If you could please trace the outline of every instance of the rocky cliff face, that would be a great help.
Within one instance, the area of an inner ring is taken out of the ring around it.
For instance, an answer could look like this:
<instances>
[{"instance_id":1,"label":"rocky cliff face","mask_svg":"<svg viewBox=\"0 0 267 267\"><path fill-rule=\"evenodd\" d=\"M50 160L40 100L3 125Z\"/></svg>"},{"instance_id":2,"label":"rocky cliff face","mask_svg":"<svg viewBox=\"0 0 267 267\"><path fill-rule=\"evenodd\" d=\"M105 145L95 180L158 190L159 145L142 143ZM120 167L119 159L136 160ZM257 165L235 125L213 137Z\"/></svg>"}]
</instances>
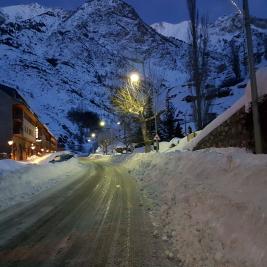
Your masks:
<instances>
[{"instance_id":1,"label":"rocky cliff face","mask_svg":"<svg viewBox=\"0 0 267 267\"><path fill-rule=\"evenodd\" d=\"M190 110L190 104L183 100L188 94L188 89L182 86L188 81L185 67L188 44L182 41L165 37L143 22L133 8L121 0L90 0L76 10L69 12L62 10L42 7L36 4L4 8L0 9L0 59L1 63L0 82L16 87L29 103L33 109L57 136L62 134L67 135L71 139L77 129L67 118L67 113L71 108L83 105L88 109L98 112L100 116L111 124L117 121L109 103L109 96L113 87L122 83L128 73L135 69L142 70L141 60L146 60L146 66L153 66L153 71L163 77L165 88L173 87L174 101L177 107L184 112ZM233 72L227 65L229 58L221 51L216 48L212 53L210 76L217 86L221 86L226 78L233 76ZM219 99L215 102L214 109L218 114L236 100L243 93L243 89L235 89L233 94L224 99ZM223 63L227 67L222 71L217 71ZM164 98L164 88L161 93L161 97Z\"/></svg>"}]
</instances>

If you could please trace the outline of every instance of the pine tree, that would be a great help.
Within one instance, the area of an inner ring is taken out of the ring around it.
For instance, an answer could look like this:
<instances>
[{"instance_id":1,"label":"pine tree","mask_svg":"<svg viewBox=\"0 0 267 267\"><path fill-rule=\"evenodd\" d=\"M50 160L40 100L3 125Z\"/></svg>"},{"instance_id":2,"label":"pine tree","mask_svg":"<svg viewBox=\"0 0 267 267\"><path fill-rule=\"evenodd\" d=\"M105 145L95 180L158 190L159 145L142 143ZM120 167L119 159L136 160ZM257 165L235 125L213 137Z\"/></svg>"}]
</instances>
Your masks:
<instances>
[{"instance_id":1,"label":"pine tree","mask_svg":"<svg viewBox=\"0 0 267 267\"><path fill-rule=\"evenodd\" d=\"M149 119L151 120L147 121L147 127L149 139L152 141L153 139L154 134L155 136L155 120L153 119ZM148 101L146 108L146 118L152 118L154 117L153 104L153 100L151 96L149 96Z\"/></svg>"},{"instance_id":2,"label":"pine tree","mask_svg":"<svg viewBox=\"0 0 267 267\"><path fill-rule=\"evenodd\" d=\"M264 41L264 57L266 61L267 59L267 38L265 38Z\"/></svg>"},{"instance_id":3,"label":"pine tree","mask_svg":"<svg viewBox=\"0 0 267 267\"><path fill-rule=\"evenodd\" d=\"M175 137L176 135L176 120L175 116L176 112L176 109L171 101L171 97L168 92L166 96L166 101L165 99L166 106L165 111L162 122L161 123L161 131L162 139L168 141L169 141Z\"/></svg>"},{"instance_id":4,"label":"pine tree","mask_svg":"<svg viewBox=\"0 0 267 267\"><path fill-rule=\"evenodd\" d=\"M183 131L182 127L180 123L179 117L177 117L176 124L175 133L175 137L182 138L184 137Z\"/></svg>"}]
</instances>

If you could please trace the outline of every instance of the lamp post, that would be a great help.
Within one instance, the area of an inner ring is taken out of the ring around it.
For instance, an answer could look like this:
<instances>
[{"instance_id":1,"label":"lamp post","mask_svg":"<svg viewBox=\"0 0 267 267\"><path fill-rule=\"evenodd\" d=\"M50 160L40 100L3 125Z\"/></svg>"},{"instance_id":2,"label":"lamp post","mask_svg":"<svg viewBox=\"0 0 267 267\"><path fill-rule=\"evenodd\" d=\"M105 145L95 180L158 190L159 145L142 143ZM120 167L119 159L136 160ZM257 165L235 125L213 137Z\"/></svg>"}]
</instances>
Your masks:
<instances>
[{"instance_id":1,"label":"lamp post","mask_svg":"<svg viewBox=\"0 0 267 267\"><path fill-rule=\"evenodd\" d=\"M8 141L8 145L11 146L11 159L14 159L13 150L13 146L14 142L15 141L12 140Z\"/></svg>"},{"instance_id":2,"label":"lamp post","mask_svg":"<svg viewBox=\"0 0 267 267\"><path fill-rule=\"evenodd\" d=\"M256 154L260 154L263 153L262 140L261 129L259 112L258 103L258 97L257 82L255 68L253 49L253 43L251 25L251 19L249 11L249 7L248 0L243 0L243 10L244 22L246 37L247 46L248 58L251 85L252 109L253 117L254 135L255 145L255 150Z\"/></svg>"},{"instance_id":3,"label":"lamp post","mask_svg":"<svg viewBox=\"0 0 267 267\"><path fill-rule=\"evenodd\" d=\"M105 127L106 123L104 120L103 120L101 120L99 124L101 128L102 126L102 128Z\"/></svg>"},{"instance_id":4,"label":"lamp post","mask_svg":"<svg viewBox=\"0 0 267 267\"><path fill-rule=\"evenodd\" d=\"M158 131L157 114L157 93L153 85L152 87L152 92L153 96L152 96L154 100L154 116L155 134L155 139L154 139L156 142L156 152L159 152L159 140ZM130 80L133 88L134 90L134 88L133 84L137 84L140 80L140 76L138 72L134 72L130 74ZM143 70L143 74L145 80L146 78L145 71L144 62L142 62Z\"/></svg>"},{"instance_id":5,"label":"lamp post","mask_svg":"<svg viewBox=\"0 0 267 267\"><path fill-rule=\"evenodd\" d=\"M158 91L157 93L153 85L152 86L153 95L154 101L154 119L155 129L155 133L156 149L157 154L159 151L159 142L160 138L159 140L158 130L157 115L157 107Z\"/></svg>"},{"instance_id":6,"label":"lamp post","mask_svg":"<svg viewBox=\"0 0 267 267\"><path fill-rule=\"evenodd\" d=\"M130 74L130 79L132 83L138 83L140 81L140 77L139 73L135 72Z\"/></svg>"}]
</instances>

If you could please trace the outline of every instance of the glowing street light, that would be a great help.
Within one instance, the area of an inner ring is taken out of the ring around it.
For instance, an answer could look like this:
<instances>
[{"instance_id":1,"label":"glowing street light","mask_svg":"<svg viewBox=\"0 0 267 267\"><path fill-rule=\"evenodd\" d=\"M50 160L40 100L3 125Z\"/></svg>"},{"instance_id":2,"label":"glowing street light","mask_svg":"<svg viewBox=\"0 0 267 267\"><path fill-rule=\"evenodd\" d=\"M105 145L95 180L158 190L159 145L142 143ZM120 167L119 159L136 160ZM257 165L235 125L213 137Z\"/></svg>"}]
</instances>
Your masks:
<instances>
[{"instance_id":1,"label":"glowing street light","mask_svg":"<svg viewBox=\"0 0 267 267\"><path fill-rule=\"evenodd\" d=\"M96 136L95 132L94 134L93 132L91 135L92 138L95 138Z\"/></svg>"},{"instance_id":2,"label":"glowing street light","mask_svg":"<svg viewBox=\"0 0 267 267\"><path fill-rule=\"evenodd\" d=\"M11 159L14 159L14 155L12 154L14 154L13 147L14 142L15 141L12 140L8 141L8 145L11 146Z\"/></svg>"},{"instance_id":3,"label":"glowing street light","mask_svg":"<svg viewBox=\"0 0 267 267\"><path fill-rule=\"evenodd\" d=\"M101 120L103 121L100 121L100 125L101 127L105 127L106 124L105 121Z\"/></svg>"},{"instance_id":4,"label":"glowing street light","mask_svg":"<svg viewBox=\"0 0 267 267\"><path fill-rule=\"evenodd\" d=\"M121 125L121 124L120 120L118 123L117 121L117 125Z\"/></svg>"},{"instance_id":5,"label":"glowing street light","mask_svg":"<svg viewBox=\"0 0 267 267\"><path fill-rule=\"evenodd\" d=\"M140 81L140 77L139 73L135 72L131 74L130 75L130 79L132 83L138 83Z\"/></svg>"},{"instance_id":6,"label":"glowing street light","mask_svg":"<svg viewBox=\"0 0 267 267\"><path fill-rule=\"evenodd\" d=\"M15 143L13 142L15 141L11 140L9 142L8 140L8 145L11 146Z\"/></svg>"}]
</instances>

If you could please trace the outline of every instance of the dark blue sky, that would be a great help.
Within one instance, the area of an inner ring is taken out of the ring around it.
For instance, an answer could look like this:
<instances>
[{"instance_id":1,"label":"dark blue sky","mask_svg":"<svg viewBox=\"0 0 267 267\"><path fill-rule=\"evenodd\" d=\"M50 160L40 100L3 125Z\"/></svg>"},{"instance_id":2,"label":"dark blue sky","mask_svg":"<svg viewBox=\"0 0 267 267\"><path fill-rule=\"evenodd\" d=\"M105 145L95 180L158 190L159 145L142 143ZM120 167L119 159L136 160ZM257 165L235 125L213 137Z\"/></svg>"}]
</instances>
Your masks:
<instances>
[{"instance_id":1,"label":"dark blue sky","mask_svg":"<svg viewBox=\"0 0 267 267\"><path fill-rule=\"evenodd\" d=\"M186 0L124 0L133 6L134 6L142 18L149 24L155 22L166 21L175 23L187 19ZM198 0L199 6L202 13L207 13L212 21L213 20L222 15L228 14L235 11L235 10L230 3L230 0ZM47 6L62 7L68 9L75 8L81 4L86 0L0 0L0 6L4 6L11 5L28 3L37 2L43 5ZM267 0L250 0L251 11L252 15L260 17L267 18ZM237 0L237 2L242 3L242 0Z\"/></svg>"}]
</instances>

